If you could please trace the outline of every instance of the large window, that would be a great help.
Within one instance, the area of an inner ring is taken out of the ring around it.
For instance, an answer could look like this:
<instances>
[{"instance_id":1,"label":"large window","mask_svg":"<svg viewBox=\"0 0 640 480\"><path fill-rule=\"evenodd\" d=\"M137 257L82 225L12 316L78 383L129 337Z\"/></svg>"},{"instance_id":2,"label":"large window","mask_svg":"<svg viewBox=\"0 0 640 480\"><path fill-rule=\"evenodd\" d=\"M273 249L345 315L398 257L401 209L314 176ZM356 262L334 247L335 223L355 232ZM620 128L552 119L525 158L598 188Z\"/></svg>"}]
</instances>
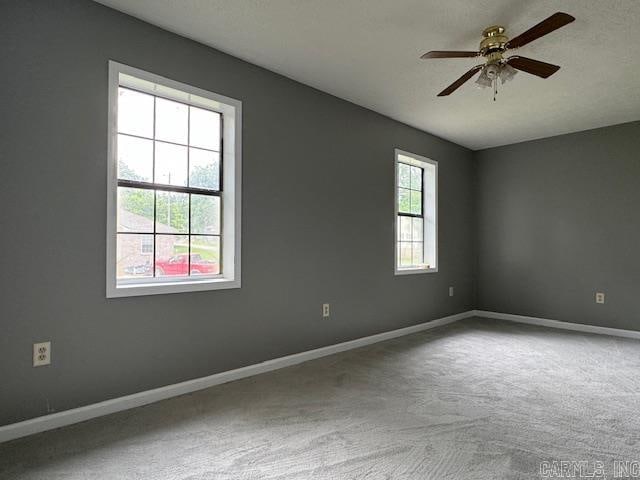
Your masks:
<instances>
[{"instance_id":1,"label":"large window","mask_svg":"<svg viewBox=\"0 0 640 480\"><path fill-rule=\"evenodd\" d=\"M107 296L124 296L236 287L240 287L240 216L240 102L116 63L110 62L110 125Z\"/></svg>"},{"instance_id":2,"label":"large window","mask_svg":"<svg viewBox=\"0 0 640 480\"><path fill-rule=\"evenodd\" d=\"M437 271L437 162L411 153L395 150L395 245L395 274L433 272Z\"/></svg>"}]
</instances>

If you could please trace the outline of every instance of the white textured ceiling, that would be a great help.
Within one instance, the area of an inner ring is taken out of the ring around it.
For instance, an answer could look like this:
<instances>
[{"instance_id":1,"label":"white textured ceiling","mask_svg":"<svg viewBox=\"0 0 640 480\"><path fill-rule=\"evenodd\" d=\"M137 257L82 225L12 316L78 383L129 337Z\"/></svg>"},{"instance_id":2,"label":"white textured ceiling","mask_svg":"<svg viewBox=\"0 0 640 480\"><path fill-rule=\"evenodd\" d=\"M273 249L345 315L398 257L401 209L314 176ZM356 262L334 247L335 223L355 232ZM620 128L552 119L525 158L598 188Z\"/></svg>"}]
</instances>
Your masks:
<instances>
[{"instance_id":1,"label":"white textured ceiling","mask_svg":"<svg viewBox=\"0 0 640 480\"><path fill-rule=\"evenodd\" d=\"M177 33L472 149L479 149L640 119L640 0L179 0L100 0L101 3ZM483 28L495 24L503 24L511 38L557 11L564 11L576 17L576 21L518 50L518 54L560 65L560 71L546 80L522 73L501 89L496 102L492 102L490 90L477 90L472 80L449 97L436 98L437 93L477 63L477 59L420 60L419 56L427 50L476 50Z\"/></svg>"}]
</instances>

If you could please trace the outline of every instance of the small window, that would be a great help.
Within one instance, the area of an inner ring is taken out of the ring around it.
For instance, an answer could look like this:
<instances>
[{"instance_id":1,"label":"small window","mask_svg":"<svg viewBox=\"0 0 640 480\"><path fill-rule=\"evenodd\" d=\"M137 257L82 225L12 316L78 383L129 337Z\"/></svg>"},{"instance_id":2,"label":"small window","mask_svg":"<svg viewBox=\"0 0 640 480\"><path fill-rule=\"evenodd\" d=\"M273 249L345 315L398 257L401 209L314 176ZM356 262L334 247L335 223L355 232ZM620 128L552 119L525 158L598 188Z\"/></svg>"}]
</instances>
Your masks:
<instances>
[{"instance_id":1,"label":"small window","mask_svg":"<svg viewBox=\"0 0 640 480\"><path fill-rule=\"evenodd\" d=\"M109 176L107 260L107 296L112 297L240 287L240 174L241 102L110 61Z\"/></svg>"},{"instance_id":2,"label":"small window","mask_svg":"<svg viewBox=\"0 0 640 480\"><path fill-rule=\"evenodd\" d=\"M141 238L141 248L140 250L142 255L148 255L153 254L154 250L154 240L152 236L148 235L142 235Z\"/></svg>"},{"instance_id":3,"label":"small window","mask_svg":"<svg viewBox=\"0 0 640 480\"><path fill-rule=\"evenodd\" d=\"M437 162L411 153L395 150L395 270L396 274L437 272Z\"/></svg>"}]
</instances>

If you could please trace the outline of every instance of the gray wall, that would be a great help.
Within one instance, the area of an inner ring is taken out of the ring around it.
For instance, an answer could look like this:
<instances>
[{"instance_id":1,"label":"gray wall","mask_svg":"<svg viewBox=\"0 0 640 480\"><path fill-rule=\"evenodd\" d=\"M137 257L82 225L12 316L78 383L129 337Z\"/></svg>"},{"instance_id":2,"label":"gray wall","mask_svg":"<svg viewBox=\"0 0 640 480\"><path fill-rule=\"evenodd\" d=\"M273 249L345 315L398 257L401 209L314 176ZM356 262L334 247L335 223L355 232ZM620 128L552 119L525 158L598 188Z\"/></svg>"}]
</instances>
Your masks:
<instances>
[{"instance_id":1,"label":"gray wall","mask_svg":"<svg viewBox=\"0 0 640 480\"><path fill-rule=\"evenodd\" d=\"M418 323L474 308L474 169L471 151L86 0L14 1L0 3L0 63L3 71L0 95L1 206L0 267L0 425L251 364L260 361ZM107 61L111 59L242 100L244 117L242 289L119 299L105 299L105 238L107 115ZM439 160L440 270L437 274L393 276L393 149L397 147ZM31 343L52 340L52 367L31 368ZM321 303L331 302L332 319L321 320ZM456 286L456 296L448 298L448 285Z\"/></svg>"},{"instance_id":2,"label":"gray wall","mask_svg":"<svg viewBox=\"0 0 640 480\"><path fill-rule=\"evenodd\" d=\"M476 153L478 182L478 309L535 316L573 322L640 330L640 122L626 124L485 150ZM595 304L594 295L596 291L606 292L605 305Z\"/></svg>"}]
</instances>

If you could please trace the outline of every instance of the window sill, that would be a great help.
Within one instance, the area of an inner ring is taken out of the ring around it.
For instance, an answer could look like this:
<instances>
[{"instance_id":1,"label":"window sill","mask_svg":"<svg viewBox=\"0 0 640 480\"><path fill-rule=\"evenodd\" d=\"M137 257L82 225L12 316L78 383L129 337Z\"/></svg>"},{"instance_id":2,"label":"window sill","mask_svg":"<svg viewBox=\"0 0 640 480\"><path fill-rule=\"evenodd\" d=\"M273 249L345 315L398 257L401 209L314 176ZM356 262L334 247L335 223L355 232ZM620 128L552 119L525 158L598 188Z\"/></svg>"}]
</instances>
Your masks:
<instances>
[{"instance_id":1,"label":"window sill","mask_svg":"<svg viewBox=\"0 0 640 480\"><path fill-rule=\"evenodd\" d=\"M210 279L212 278L189 281L136 283L124 284L113 286L109 286L107 292L107 298L113 298L164 294L168 294L225 289L240 288L241 284L239 279L218 278Z\"/></svg>"},{"instance_id":2,"label":"window sill","mask_svg":"<svg viewBox=\"0 0 640 480\"><path fill-rule=\"evenodd\" d=\"M395 269L395 275L405 275L414 274L431 273L435 273L439 272L437 268L423 267L411 267L409 268Z\"/></svg>"}]
</instances>

